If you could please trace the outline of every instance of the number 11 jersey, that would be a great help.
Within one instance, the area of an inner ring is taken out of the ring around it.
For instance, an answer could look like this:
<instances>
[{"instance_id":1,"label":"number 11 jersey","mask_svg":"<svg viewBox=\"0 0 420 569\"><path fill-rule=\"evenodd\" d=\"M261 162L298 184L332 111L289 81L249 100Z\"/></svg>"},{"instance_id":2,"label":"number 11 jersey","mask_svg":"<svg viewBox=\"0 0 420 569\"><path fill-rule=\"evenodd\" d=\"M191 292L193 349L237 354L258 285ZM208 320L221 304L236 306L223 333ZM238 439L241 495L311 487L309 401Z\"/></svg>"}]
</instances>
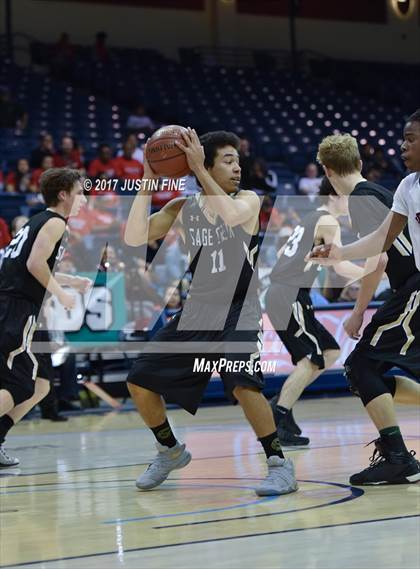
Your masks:
<instances>
[{"instance_id":1,"label":"number 11 jersey","mask_svg":"<svg viewBox=\"0 0 420 569\"><path fill-rule=\"evenodd\" d=\"M259 251L258 234L250 235L239 225L232 227L225 224L219 216L211 224L204 214L199 204L199 193L187 199L182 211L185 244L190 260L190 269L193 275L193 279L189 293L195 300L210 304L222 304L245 300L248 290L251 296L256 296L257 290L257 279L252 279Z\"/></svg>"}]
</instances>

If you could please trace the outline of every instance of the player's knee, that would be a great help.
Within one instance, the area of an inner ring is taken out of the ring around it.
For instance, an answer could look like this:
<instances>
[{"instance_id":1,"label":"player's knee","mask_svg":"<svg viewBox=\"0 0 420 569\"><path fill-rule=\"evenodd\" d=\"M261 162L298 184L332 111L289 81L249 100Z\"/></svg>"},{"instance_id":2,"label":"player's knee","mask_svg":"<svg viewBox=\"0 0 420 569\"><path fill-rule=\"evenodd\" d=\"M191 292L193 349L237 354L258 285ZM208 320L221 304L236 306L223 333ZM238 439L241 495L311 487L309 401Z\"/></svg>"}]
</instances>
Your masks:
<instances>
[{"instance_id":1,"label":"player's knee","mask_svg":"<svg viewBox=\"0 0 420 569\"><path fill-rule=\"evenodd\" d=\"M297 363L296 368L297 368L304 373L307 374L311 375L312 374L318 370L318 368L308 357L304 357Z\"/></svg>"},{"instance_id":2,"label":"player's knee","mask_svg":"<svg viewBox=\"0 0 420 569\"><path fill-rule=\"evenodd\" d=\"M146 401L160 397L160 396L150 390L133 383L127 380L127 387L130 394L133 399L138 402L142 401Z\"/></svg>"},{"instance_id":3,"label":"player's knee","mask_svg":"<svg viewBox=\"0 0 420 569\"><path fill-rule=\"evenodd\" d=\"M358 352L353 352L347 359L344 366L346 378L349 384L350 391L361 399L364 407L374 399L380 396L391 392L386 380L378 370L375 363L367 357Z\"/></svg>"},{"instance_id":4,"label":"player's knee","mask_svg":"<svg viewBox=\"0 0 420 569\"><path fill-rule=\"evenodd\" d=\"M41 378L37 378L35 385L35 393L37 397L38 400L40 401L47 396L50 390L50 382L47 380Z\"/></svg>"},{"instance_id":5,"label":"player's knee","mask_svg":"<svg viewBox=\"0 0 420 569\"><path fill-rule=\"evenodd\" d=\"M325 350L323 353L325 365L325 368L330 368L338 359L340 355L340 350L336 349L332 349L328 350Z\"/></svg>"},{"instance_id":6,"label":"player's knee","mask_svg":"<svg viewBox=\"0 0 420 569\"><path fill-rule=\"evenodd\" d=\"M253 393L259 393L259 389L255 388L257 387L248 386L237 385L233 388L232 393L236 399L240 402L245 398L252 392Z\"/></svg>"},{"instance_id":7,"label":"player's knee","mask_svg":"<svg viewBox=\"0 0 420 569\"><path fill-rule=\"evenodd\" d=\"M344 374L347 381L351 393L359 397L360 397L359 387L360 381L360 375L358 371L357 363L354 358L348 357L344 365Z\"/></svg>"},{"instance_id":8,"label":"player's knee","mask_svg":"<svg viewBox=\"0 0 420 569\"><path fill-rule=\"evenodd\" d=\"M19 405L32 398L35 392L35 382L33 381L29 382L29 381L24 384L18 385L20 386L14 385L6 386L5 388L10 394L13 400L15 406Z\"/></svg>"}]
</instances>

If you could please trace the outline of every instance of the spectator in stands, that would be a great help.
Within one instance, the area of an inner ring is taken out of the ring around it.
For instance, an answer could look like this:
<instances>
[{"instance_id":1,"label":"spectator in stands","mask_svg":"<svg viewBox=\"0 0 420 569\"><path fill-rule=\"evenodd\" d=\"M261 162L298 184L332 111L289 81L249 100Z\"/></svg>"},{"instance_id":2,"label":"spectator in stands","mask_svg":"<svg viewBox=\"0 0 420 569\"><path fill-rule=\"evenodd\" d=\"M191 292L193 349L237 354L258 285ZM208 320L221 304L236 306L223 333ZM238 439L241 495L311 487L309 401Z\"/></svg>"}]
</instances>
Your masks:
<instances>
[{"instance_id":1,"label":"spectator in stands","mask_svg":"<svg viewBox=\"0 0 420 569\"><path fill-rule=\"evenodd\" d=\"M263 158L256 158L253 163L251 169L251 173L250 178L251 188L257 190L261 190L266 193L275 193L277 189L278 179L276 173L268 168L266 163Z\"/></svg>"},{"instance_id":2,"label":"spectator in stands","mask_svg":"<svg viewBox=\"0 0 420 569\"><path fill-rule=\"evenodd\" d=\"M6 222L0 217L0 268L1 268L3 258L6 246L7 246L11 239L15 237L17 233L29 219L25 216L16 216L12 221L10 225L10 234ZM4 245L1 245L2 241Z\"/></svg>"},{"instance_id":3,"label":"spectator in stands","mask_svg":"<svg viewBox=\"0 0 420 569\"><path fill-rule=\"evenodd\" d=\"M245 137L241 137L240 142L239 152L241 171L241 188L246 189L252 189L252 184L251 180L252 172L253 165L255 158L251 153L251 148L250 141Z\"/></svg>"},{"instance_id":4,"label":"spectator in stands","mask_svg":"<svg viewBox=\"0 0 420 569\"><path fill-rule=\"evenodd\" d=\"M363 164L363 168L366 172L367 171L375 165L373 155L374 157L374 148L369 144L367 143L360 146L360 153Z\"/></svg>"},{"instance_id":5,"label":"spectator in stands","mask_svg":"<svg viewBox=\"0 0 420 569\"><path fill-rule=\"evenodd\" d=\"M75 52L70 40L69 34L63 32L60 37L53 50L52 67L53 73L59 77L66 78L69 70L72 66L74 61Z\"/></svg>"},{"instance_id":6,"label":"spectator in stands","mask_svg":"<svg viewBox=\"0 0 420 569\"><path fill-rule=\"evenodd\" d=\"M68 136L63 136L61 144L60 151L54 155L54 167L67 167L77 169L83 168L82 158L80 151L76 146L74 141L72 137Z\"/></svg>"},{"instance_id":7,"label":"spectator in stands","mask_svg":"<svg viewBox=\"0 0 420 569\"><path fill-rule=\"evenodd\" d=\"M54 163L53 156L49 155L45 155L42 160L41 167L33 170L32 172L30 184L30 188L32 192L37 193L39 192L39 181L42 174L47 170L53 167Z\"/></svg>"},{"instance_id":8,"label":"spectator in stands","mask_svg":"<svg viewBox=\"0 0 420 569\"><path fill-rule=\"evenodd\" d=\"M77 270L71 255L68 253L66 253L61 261L59 265L59 271L66 274L75 275L77 272Z\"/></svg>"},{"instance_id":9,"label":"spectator in stands","mask_svg":"<svg viewBox=\"0 0 420 569\"><path fill-rule=\"evenodd\" d=\"M319 189L322 179L319 175L318 166L314 163L309 163L305 169L305 176L301 177L298 183L298 189L301 194L311 196L317 195L319 193Z\"/></svg>"},{"instance_id":10,"label":"spectator in stands","mask_svg":"<svg viewBox=\"0 0 420 569\"><path fill-rule=\"evenodd\" d=\"M266 231L270 221L269 231L275 232L279 231L285 221L285 217L284 213L280 213L277 208L273 208L273 199L269 195L265 195L262 202L260 213L260 227L261 231Z\"/></svg>"},{"instance_id":11,"label":"spectator in stands","mask_svg":"<svg viewBox=\"0 0 420 569\"><path fill-rule=\"evenodd\" d=\"M118 259L117 253L115 249L112 245L107 244L102 250L101 257L99 262L98 271L100 272L104 272L108 271L113 272L123 270L126 264Z\"/></svg>"},{"instance_id":12,"label":"spectator in stands","mask_svg":"<svg viewBox=\"0 0 420 569\"><path fill-rule=\"evenodd\" d=\"M175 314L182 308L182 302L179 285L178 281L174 281L174 283L168 287L165 292L164 298L165 308L164 312L165 312L166 319L169 319Z\"/></svg>"},{"instance_id":13,"label":"spectator in stands","mask_svg":"<svg viewBox=\"0 0 420 569\"><path fill-rule=\"evenodd\" d=\"M26 193L30 192L30 178L31 180L30 172L29 163L26 158L22 158L17 161L15 169L8 174L6 180L6 191L10 193Z\"/></svg>"},{"instance_id":14,"label":"spectator in stands","mask_svg":"<svg viewBox=\"0 0 420 569\"><path fill-rule=\"evenodd\" d=\"M2 192L4 188L4 180L3 173L0 169L0 192Z\"/></svg>"},{"instance_id":15,"label":"spectator in stands","mask_svg":"<svg viewBox=\"0 0 420 569\"><path fill-rule=\"evenodd\" d=\"M15 128L22 130L26 128L28 119L28 115L22 105L12 100L9 88L4 86L0 86L0 128Z\"/></svg>"},{"instance_id":16,"label":"spectator in stands","mask_svg":"<svg viewBox=\"0 0 420 569\"><path fill-rule=\"evenodd\" d=\"M134 150L132 155L132 159L133 158L143 164L143 159L144 155L143 150L139 145L139 140L137 136L138 135L132 134L127 135L126 140L127 141L133 145ZM122 149L117 152L117 157L119 157L123 155L123 149Z\"/></svg>"},{"instance_id":17,"label":"spectator in stands","mask_svg":"<svg viewBox=\"0 0 420 569\"><path fill-rule=\"evenodd\" d=\"M110 58L108 49L106 45L107 35L105 32L101 31L96 34L95 45L94 44L93 56L94 60L103 63L108 63Z\"/></svg>"},{"instance_id":18,"label":"spectator in stands","mask_svg":"<svg viewBox=\"0 0 420 569\"><path fill-rule=\"evenodd\" d=\"M116 177L116 172L115 163L111 146L107 144L100 144L98 151L98 157L91 162L88 168L88 176L92 178L110 179Z\"/></svg>"},{"instance_id":19,"label":"spectator in stands","mask_svg":"<svg viewBox=\"0 0 420 569\"><path fill-rule=\"evenodd\" d=\"M340 294L339 299L338 297L338 302L355 302L357 299L360 288L360 285L357 281L356 283L352 283L344 287Z\"/></svg>"},{"instance_id":20,"label":"spectator in stands","mask_svg":"<svg viewBox=\"0 0 420 569\"><path fill-rule=\"evenodd\" d=\"M116 173L117 177L123 179L140 179L143 177L144 169L142 163L132 157L135 150L135 146L131 140L132 139L128 139L124 142L123 149L123 155L115 159L115 163Z\"/></svg>"},{"instance_id":21,"label":"spectator in stands","mask_svg":"<svg viewBox=\"0 0 420 569\"><path fill-rule=\"evenodd\" d=\"M0 249L4 249L10 242L11 240L11 236L10 234L8 225L6 221L1 217L0 218Z\"/></svg>"},{"instance_id":22,"label":"spectator in stands","mask_svg":"<svg viewBox=\"0 0 420 569\"><path fill-rule=\"evenodd\" d=\"M21 215L14 217L11 223L11 234L12 238L15 237L18 232L29 220L28 216L22 215Z\"/></svg>"},{"instance_id":23,"label":"spectator in stands","mask_svg":"<svg viewBox=\"0 0 420 569\"><path fill-rule=\"evenodd\" d=\"M145 108L143 104L138 104L135 109L133 113L130 114L127 120L126 126L127 130L136 134L140 132L147 134L149 134L153 131L155 127L153 122L150 117L146 113Z\"/></svg>"},{"instance_id":24,"label":"spectator in stands","mask_svg":"<svg viewBox=\"0 0 420 569\"><path fill-rule=\"evenodd\" d=\"M41 168L43 158L46 156L55 156L56 152L52 135L48 133L40 134L40 142L38 146L31 152L30 164L32 168Z\"/></svg>"},{"instance_id":25,"label":"spectator in stands","mask_svg":"<svg viewBox=\"0 0 420 569\"><path fill-rule=\"evenodd\" d=\"M378 168L374 167L372 167L367 170L366 175L366 179L371 182L378 183L381 177L381 172Z\"/></svg>"}]
</instances>

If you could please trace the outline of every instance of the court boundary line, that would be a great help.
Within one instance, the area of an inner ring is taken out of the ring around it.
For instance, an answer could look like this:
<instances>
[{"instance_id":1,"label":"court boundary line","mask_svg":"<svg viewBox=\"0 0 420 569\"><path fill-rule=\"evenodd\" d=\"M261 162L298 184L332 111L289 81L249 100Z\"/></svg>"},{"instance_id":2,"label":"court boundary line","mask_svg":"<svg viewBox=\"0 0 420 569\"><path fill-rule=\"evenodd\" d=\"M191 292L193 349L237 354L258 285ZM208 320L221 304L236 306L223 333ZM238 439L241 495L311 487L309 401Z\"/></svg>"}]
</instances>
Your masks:
<instances>
[{"instance_id":1,"label":"court boundary line","mask_svg":"<svg viewBox=\"0 0 420 569\"><path fill-rule=\"evenodd\" d=\"M180 527L184 527L208 524L220 522L236 521L240 520L260 518L286 514L295 513L328 507L337 505L352 501L361 497L365 494L364 490L346 484L323 481L305 480L297 480L297 482L302 483L323 484L321 485L334 486L350 490L350 494L341 498L325 503L302 508L298 508L276 512L271 512L227 518L189 522L178 524L172 524L164 526L154 526L153 529L167 529Z\"/></svg>"},{"instance_id":2,"label":"court boundary line","mask_svg":"<svg viewBox=\"0 0 420 569\"><path fill-rule=\"evenodd\" d=\"M306 531L324 529L329 529L337 527L344 527L349 526L400 520L406 519L419 518L420 514L414 514L412 515L354 521L350 522L300 528L295 528L284 530L257 533L241 535L237 535L226 537L183 542L171 544L166 544L154 546L148 546L137 548L129 548L124 550L124 554L145 551L164 549L189 545L195 545L227 541L272 535L276 535ZM102 556L120 555L118 550L99 553L100 552L83 555L39 560L7 565L5 568L21 567L27 565L34 565L51 563L70 560L85 559Z\"/></svg>"}]
</instances>

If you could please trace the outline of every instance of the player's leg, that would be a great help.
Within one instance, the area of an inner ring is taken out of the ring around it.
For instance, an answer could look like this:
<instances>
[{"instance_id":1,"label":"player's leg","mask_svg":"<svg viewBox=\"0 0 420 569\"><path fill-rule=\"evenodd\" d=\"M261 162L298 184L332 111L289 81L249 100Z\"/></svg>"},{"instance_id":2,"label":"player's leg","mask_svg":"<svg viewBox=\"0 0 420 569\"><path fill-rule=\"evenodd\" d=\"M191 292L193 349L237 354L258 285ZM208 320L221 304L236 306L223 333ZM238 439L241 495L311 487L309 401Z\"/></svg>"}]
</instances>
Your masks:
<instances>
[{"instance_id":1,"label":"player's leg","mask_svg":"<svg viewBox=\"0 0 420 569\"><path fill-rule=\"evenodd\" d=\"M6 414L0 418L0 467L15 466L19 463L19 459L7 455L3 447L5 439L11 428L15 425L36 405L48 394L50 387L50 382L46 379L38 377L35 382L35 388L32 397L14 407Z\"/></svg>"},{"instance_id":2,"label":"player's leg","mask_svg":"<svg viewBox=\"0 0 420 569\"><path fill-rule=\"evenodd\" d=\"M393 397L396 391L396 381L393 382L383 376L377 362L371 359L361 350L356 349L348 358L345 365L346 375L350 383L351 390L360 397L369 415L379 432L379 437L375 442L376 449L372 458L371 465L366 469L350 477L350 482L357 485L390 483L394 484L415 482L420 479L420 466L406 447L396 416Z\"/></svg>"},{"instance_id":3,"label":"player's leg","mask_svg":"<svg viewBox=\"0 0 420 569\"><path fill-rule=\"evenodd\" d=\"M295 368L285 381L279 394L278 393L277 405L287 410L291 409L300 397L306 387L315 381L324 371L332 366L338 358L340 354L340 350L327 350L323 352L325 364L325 368L320 369L307 358L304 358L298 362Z\"/></svg>"},{"instance_id":4,"label":"player's leg","mask_svg":"<svg viewBox=\"0 0 420 569\"><path fill-rule=\"evenodd\" d=\"M394 402L399 404L410 405L415 405L420 406L420 384L416 381L403 376L395 375L394 379L396 382L396 386L394 398Z\"/></svg>"},{"instance_id":5,"label":"player's leg","mask_svg":"<svg viewBox=\"0 0 420 569\"><path fill-rule=\"evenodd\" d=\"M128 389L138 411L146 425L152 430L155 435L157 442L165 446L171 447L176 445L176 441L171 429L167 423L167 419L165 406L162 397L158 394L149 390L134 384L128 383Z\"/></svg>"},{"instance_id":6,"label":"player's leg","mask_svg":"<svg viewBox=\"0 0 420 569\"><path fill-rule=\"evenodd\" d=\"M273 413L275 418L276 426L283 430L279 433L282 444L291 444L299 446L310 443L306 437L299 437L301 430L294 422L292 411L293 407L300 397L305 389L317 379L323 372L331 367L340 355L340 350L331 349L323 352L325 366L322 370L307 357L302 358L296 365L295 369L288 377L282 387L281 391L271 401Z\"/></svg>"},{"instance_id":7,"label":"player's leg","mask_svg":"<svg viewBox=\"0 0 420 569\"><path fill-rule=\"evenodd\" d=\"M15 406L14 400L11 394L8 390L4 389L0 389L0 417L4 416L7 413Z\"/></svg>"},{"instance_id":8,"label":"player's leg","mask_svg":"<svg viewBox=\"0 0 420 569\"><path fill-rule=\"evenodd\" d=\"M293 464L291 460L285 458L283 453L271 410L267 401L258 388L248 387L238 385L233 388L232 394L240 404L248 421L253 429L264 450L267 459L268 471L268 475L262 483L256 490L257 495L278 495L293 492L298 489Z\"/></svg>"},{"instance_id":9,"label":"player's leg","mask_svg":"<svg viewBox=\"0 0 420 569\"><path fill-rule=\"evenodd\" d=\"M138 489L145 490L149 490L158 486L165 481L172 470L183 468L191 462L191 454L186 450L185 445L178 442L172 430L167 418L164 404L161 395L139 385L135 384L129 379L127 383L129 391L135 403L137 410L154 435L158 452L155 458L146 471L137 478L136 485Z\"/></svg>"},{"instance_id":10,"label":"player's leg","mask_svg":"<svg viewBox=\"0 0 420 569\"><path fill-rule=\"evenodd\" d=\"M155 437L158 453L148 469L138 477L136 484L139 489L144 490L151 489L161 484L168 476L172 470L182 468L191 461L191 454L186 450L185 445L178 442L167 419L164 400L168 400L178 404L189 412L195 414L206 386L211 376L211 372L197 373L193 372L196 354L168 353L162 353L157 347L160 342L185 342L185 335L177 330L180 313L156 333L153 339L156 350L152 354L153 346L149 353L141 355L130 371L127 378L127 385L139 413Z\"/></svg>"},{"instance_id":11,"label":"player's leg","mask_svg":"<svg viewBox=\"0 0 420 569\"><path fill-rule=\"evenodd\" d=\"M339 345L333 337L316 318L310 296L307 291L300 290L292 309L292 313L286 331L276 330L291 356L292 360L296 367L283 385L280 393L271 400L271 404L281 443L286 446L306 446L310 442L308 438L300 436L301 430L294 420L292 409L304 390L308 386L327 369L331 367L340 355ZM273 312L273 299L271 294L267 304ZM273 323L276 322L276 315Z\"/></svg>"}]
</instances>

